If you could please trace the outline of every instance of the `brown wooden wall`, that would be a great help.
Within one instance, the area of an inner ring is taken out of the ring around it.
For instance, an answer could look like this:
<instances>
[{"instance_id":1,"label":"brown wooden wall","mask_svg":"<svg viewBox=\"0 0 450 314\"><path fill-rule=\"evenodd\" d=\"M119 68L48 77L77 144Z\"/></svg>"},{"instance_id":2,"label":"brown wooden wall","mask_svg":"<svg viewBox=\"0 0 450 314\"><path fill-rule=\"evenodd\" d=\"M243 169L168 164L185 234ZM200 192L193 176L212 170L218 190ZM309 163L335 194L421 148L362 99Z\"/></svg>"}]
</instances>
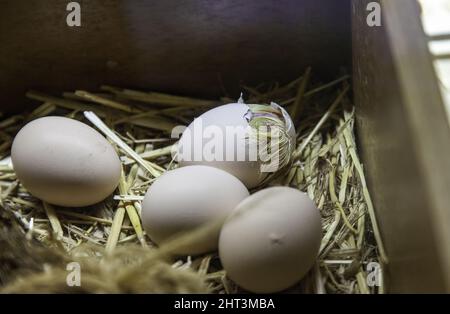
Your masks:
<instances>
[{"instance_id":1,"label":"brown wooden wall","mask_svg":"<svg viewBox=\"0 0 450 314\"><path fill-rule=\"evenodd\" d=\"M382 27L368 27L366 21L368 0L352 0L353 62L355 102L357 108L357 124L360 143L359 147L365 164L369 186L374 201L389 261L386 274L389 292L450 292L450 258L450 132L427 46L427 42L422 30L417 3L409 0L381 1L382 13Z\"/></svg>"},{"instance_id":2,"label":"brown wooden wall","mask_svg":"<svg viewBox=\"0 0 450 314\"><path fill-rule=\"evenodd\" d=\"M225 1L187 0L166 1L116 0L80 1L82 9L82 26L71 28L66 25L66 6L69 0L2 0L0 14L0 107L19 110L24 102L24 92L30 88L58 92L75 88L92 89L103 83L184 94L212 97L223 95L221 81L231 96L238 97L240 81L250 84L271 80L287 81L302 74L306 66L312 65L317 75L332 75L337 72L340 66L351 64L349 0L261 0L255 1L229 0Z\"/></svg>"}]
</instances>

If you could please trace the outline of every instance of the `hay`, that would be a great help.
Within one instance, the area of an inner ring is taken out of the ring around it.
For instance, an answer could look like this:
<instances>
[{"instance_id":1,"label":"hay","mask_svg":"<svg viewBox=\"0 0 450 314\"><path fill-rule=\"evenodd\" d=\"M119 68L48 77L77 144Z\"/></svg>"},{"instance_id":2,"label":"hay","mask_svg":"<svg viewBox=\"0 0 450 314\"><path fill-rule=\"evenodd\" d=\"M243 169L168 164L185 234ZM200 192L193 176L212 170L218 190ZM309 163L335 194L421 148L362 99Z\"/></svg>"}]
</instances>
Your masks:
<instances>
[{"instance_id":1,"label":"hay","mask_svg":"<svg viewBox=\"0 0 450 314\"><path fill-rule=\"evenodd\" d=\"M134 245L123 246L116 248L112 254L106 254L106 250L94 245L83 245L73 250L64 260L66 266L76 261L80 266L81 274L80 279L82 284L70 286L67 284L68 270L61 267L61 263L53 264L47 264L43 271L31 273L16 280L2 289L3 293L33 293L37 292L54 293L177 293L205 293L209 291L203 278L193 271L173 267L160 257L153 256L153 252Z\"/></svg>"},{"instance_id":2,"label":"hay","mask_svg":"<svg viewBox=\"0 0 450 314\"><path fill-rule=\"evenodd\" d=\"M102 86L99 93L78 91L57 97L31 91L26 96L41 103L35 110L0 120L0 214L0 287L3 292L151 292L196 293L201 292L232 293L241 291L226 277L216 253L193 257L174 257L171 252L175 247L188 244L192 237L203 236L206 229L179 237L158 249L145 234L140 223L140 201L148 187L162 173L177 166L170 156L176 141L170 138L170 132L175 125L188 123L196 116L217 105L232 101L224 97L221 101L204 100L107 86ZM248 103L278 103L291 113L297 128L297 146L288 168L265 185L288 185L307 192L320 209L324 234L317 264L299 284L285 292L328 293L383 293L384 286L368 286L366 265L372 261L383 265L387 262L361 164L358 157L354 132L354 109L348 96L349 88L346 75L326 84L314 83L310 68L303 76L283 86L276 83L244 88ZM101 203L87 208L66 209L44 203L28 194L16 178L9 159L10 147L15 134L27 121L49 115L60 115L80 120L97 128L112 142L121 157L123 170L118 190L115 195ZM82 287L70 287L66 284L67 266L70 262L79 262L82 272ZM219 228L220 223L208 228Z\"/></svg>"}]
</instances>

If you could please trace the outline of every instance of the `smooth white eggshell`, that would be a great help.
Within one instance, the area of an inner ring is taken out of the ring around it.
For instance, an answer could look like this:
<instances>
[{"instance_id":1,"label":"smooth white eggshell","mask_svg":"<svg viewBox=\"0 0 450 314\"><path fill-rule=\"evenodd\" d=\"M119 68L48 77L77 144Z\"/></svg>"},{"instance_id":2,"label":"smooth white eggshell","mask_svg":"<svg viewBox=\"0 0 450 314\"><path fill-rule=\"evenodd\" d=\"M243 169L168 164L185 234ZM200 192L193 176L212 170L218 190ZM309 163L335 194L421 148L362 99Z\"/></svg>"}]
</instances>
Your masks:
<instances>
[{"instance_id":1,"label":"smooth white eggshell","mask_svg":"<svg viewBox=\"0 0 450 314\"><path fill-rule=\"evenodd\" d=\"M79 121L63 117L50 116L34 120L25 125L17 134L12 144L11 155L13 165L16 175L25 188L33 195L49 203L62 206L77 207L92 205L103 200L114 191L118 184L121 172L120 160L112 145L98 132L89 126Z\"/></svg>"},{"instance_id":2,"label":"smooth white eggshell","mask_svg":"<svg viewBox=\"0 0 450 314\"><path fill-rule=\"evenodd\" d=\"M249 192L242 182L230 174L222 170L211 167L197 165L195 166L188 166L169 171L160 176L149 188L142 203L142 220L143 226L150 238L155 242L159 244L178 234L198 228L207 223L227 217L236 206L240 202L248 196ZM217 249L219 230L217 232L206 237L179 252L181 254L199 254Z\"/></svg>"},{"instance_id":3,"label":"smooth white eggshell","mask_svg":"<svg viewBox=\"0 0 450 314\"><path fill-rule=\"evenodd\" d=\"M257 293L270 293L282 291L290 287L300 280L313 265L317 257L321 241L322 232L320 212L306 194L296 189L285 187L272 187L260 191L250 196L240 203L227 220L221 230L219 242L219 255L228 277L246 290Z\"/></svg>"}]
</instances>

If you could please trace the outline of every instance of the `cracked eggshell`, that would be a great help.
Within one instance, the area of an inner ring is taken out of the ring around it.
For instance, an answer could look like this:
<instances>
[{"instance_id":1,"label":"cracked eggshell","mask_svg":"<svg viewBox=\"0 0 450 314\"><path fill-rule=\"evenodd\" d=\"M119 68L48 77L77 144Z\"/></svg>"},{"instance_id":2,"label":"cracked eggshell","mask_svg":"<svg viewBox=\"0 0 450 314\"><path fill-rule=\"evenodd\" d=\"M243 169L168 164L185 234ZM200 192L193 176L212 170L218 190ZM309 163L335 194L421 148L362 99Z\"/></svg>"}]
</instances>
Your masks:
<instances>
[{"instance_id":1,"label":"cracked eggshell","mask_svg":"<svg viewBox=\"0 0 450 314\"><path fill-rule=\"evenodd\" d=\"M249 188L253 188L259 185L267 176L268 172L261 172L261 162L251 160L248 153L248 143L246 138L248 134L246 131L249 126L249 108L247 104L243 103L231 103L214 108L204 113L194 120L187 128L180 139L178 147L181 152L178 154L177 159L181 167L191 165L205 165L221 169L235 176L239 179ZM215 132L220 132L224 135L222 152L217 155L221 158L215 159L205 155L204 152L213 136L213 133L206 135L203 133L208 126L210 131ZM287 112L279 106L273 103L272 105L280 108L286 121L288 132L291 138L291 147L295 148L295 129L292 121ZM238 151L246 152L245 159L238 159ZM230 131L230 127L238 127L239 132Z\"/></svg>"},{"instance_id":2,"label":"cracked eggshell","mask_svg":"<svg viewBox=\"0 0 450 314\"><path fill-rule=\"evenodd\" d=\"M219 252L220 258L229 278L246 290L257 293L270 293L282 291L292 286L301 279L313 265L318 255L322 234L320 213L310 198L304 193L290 187L273 187L259 191L247 198L238 205L222 227L219 240Z\"/></svg>"},{"instance_id":3,"label":"cracked eggshell","mask_svg":"<svg viewBox=\"0 0 450 314\"><path fill-rule=\"evenodd\" d=\"M149 236L155 243L160 244L178 234L198 228L207 223L226 218L236 206L240 202L248 196L249 192L242 182L230 174L222 170L206 166L197 165L188 166L169 171L160 176L149 188L142 203L142 220L143 226ZM217 249L219 230L205 237L176 253L193 255L208 252Z\"/></svg>"},{"instance_id":4,"label":"cracked eggshell","mask_svg":"<svg viewBox=\"0 0 450 314\"><path fill-rule=\"evenodd\" d=\"M50 116L34 120L25 125L17 134L12 144L11 155L13 165L16 175L25 188L33 195L51 204L70 207L79 207L91 205L100 202L113 193L119 182L121 171L120 159L112 146L98 131L79 121L63 117Z\"/></svg>"}]
</instances>

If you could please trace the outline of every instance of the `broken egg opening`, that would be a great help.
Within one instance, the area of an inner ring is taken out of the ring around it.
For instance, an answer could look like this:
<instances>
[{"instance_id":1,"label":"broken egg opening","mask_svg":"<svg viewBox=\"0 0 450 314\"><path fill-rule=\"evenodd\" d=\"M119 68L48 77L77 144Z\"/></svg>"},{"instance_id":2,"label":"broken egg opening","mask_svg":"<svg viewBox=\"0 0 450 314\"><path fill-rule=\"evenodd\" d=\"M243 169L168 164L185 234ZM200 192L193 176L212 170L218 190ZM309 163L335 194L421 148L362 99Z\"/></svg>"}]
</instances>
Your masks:
<instances>
[{"instance_id":1,"label":"broken egg opening","mask_svg":"<svg viewBox=\"0 0 450 314\"><path fill-rule=\"evenodd\" d=\"M189 165L205 165L215 167L226 171L240 179L250 189L258 186L266 179L279 171L289 164L291 160L291 156L295 146L296 135L293 123L287 112L280 106L275 103L269 105L261 104L246 104L241 102L224 105L214 108L204 113L197 118L184 130L177 147L177 159L181 167Z\"/></svg>"}]
</instances>

